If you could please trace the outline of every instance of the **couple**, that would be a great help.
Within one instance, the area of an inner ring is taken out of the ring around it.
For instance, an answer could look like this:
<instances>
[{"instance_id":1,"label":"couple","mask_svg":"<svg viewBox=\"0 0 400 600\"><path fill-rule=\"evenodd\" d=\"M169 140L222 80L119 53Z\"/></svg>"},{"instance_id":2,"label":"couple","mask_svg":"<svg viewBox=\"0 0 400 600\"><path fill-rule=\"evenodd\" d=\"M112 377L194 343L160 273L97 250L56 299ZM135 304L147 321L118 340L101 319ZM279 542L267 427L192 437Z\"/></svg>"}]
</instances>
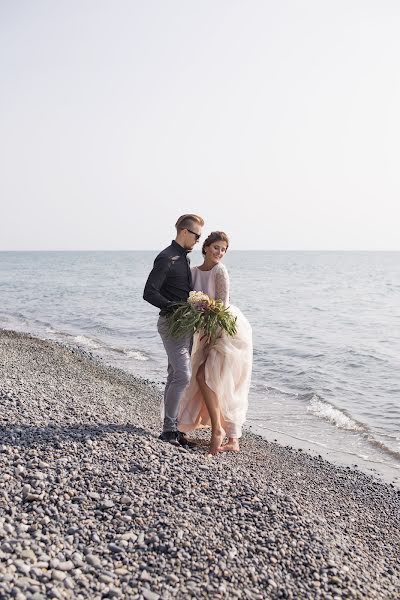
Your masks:
<instances>
[{"instance_id":1,"label":"couple","mask_svg":"<svg viewBox=\"0 0 400 600\"><path fill-rule=\"evenodd\" d=\"M158 329L168 357L168 376L164 394L164 423L160 439L178 445L192 445L186 437L185 433L201 427L211 426L210 454L214 455L221 451L238 451L242 427L246 415L252 363L252 334L250 325L239 309L229 304L229 277L226 269L221 262L229 246L228 236L222 231L212 232L203 243L202 252L205 261L199 266L190 268L189 254L201 237L204 220L196 214L185 214L180 217L175 225L177 233L174 241L157 256L145 286L143 298L160 309ZM198 333L174 339L169 336L167 318L178 302L186 301L191 290L204 292L214 299L221 300L237 318L237 332L233 337L223 334L212 346Z\"/></svg>"}]
</instances>

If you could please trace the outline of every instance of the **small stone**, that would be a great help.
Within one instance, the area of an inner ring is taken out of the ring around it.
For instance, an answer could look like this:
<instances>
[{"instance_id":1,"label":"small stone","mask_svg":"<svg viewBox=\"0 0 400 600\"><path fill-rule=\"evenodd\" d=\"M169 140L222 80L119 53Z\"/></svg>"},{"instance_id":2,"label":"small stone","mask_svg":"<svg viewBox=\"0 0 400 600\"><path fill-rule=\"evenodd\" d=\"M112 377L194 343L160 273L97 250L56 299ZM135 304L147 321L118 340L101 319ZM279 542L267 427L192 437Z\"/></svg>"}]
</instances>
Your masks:
<instances>
[{"instance_id":1,"label":"small stone","mask_svg":"<svg viewBox=\"0 0 400 600\"><path fill-rule=\"evenodd\" d=\"M39 569L48 569L49 565L49 562L45 561L39 561L35 563L35 567Z\"/></svg>"},{"instance_id":2,"label":"small stone","mask_svg":"<svg viewBox=\"0 0 400 600\"><path fill-rule=\"evenodd\" d=\"M46 475L44 473L38 472L32 472L34 473L30 473L30 477L33 479L41 481L45 479L46 479Z\"/></svg>"},{"instance_id":3,"label":"small stone","mask_svg":"<svg viewBox=\"0 0 400 600\"><path fill-rule=\"evenodd\" d=\"M66 573L62 571L56 570L58 569L53 569L51 573L51 578L56 581L64 581L64 580L66 577Z\"/></svg>"},{"instance_id":4,"label":"small stone","mask_svg":"<svg viewBox=\"0 0 400 600\"><path fill-rule=\"evenodd\" d=\"M50 562L51 558L48 554L43 553L38 557L39 559L39 561Z\"/></svg>"},{"instance_id":5,"label":"small stone","mask_svg":"<svg viewBox=\"0 0 400 600\"><path fill-rule=\"evenodd\" d=\"M98 556L92 555L91 556L90 554L86 556L86 561L92 566L98 568L102 566L102 564Z\"/></svg>"},{"instance_id":6,"label":"small stone","mask_svg":"<svg viewBox=\"0 0 400 600\"><path fill-rule=\"evenodd\" d=\"M55 558L50 560L50 567L54 569L57 569L60 562L61 561L57 558Z\"/></svg>"},{"instance_id":7,"label":"small stone","mask_svg":"<svg viewBox=\"0 0 400 600\"><path fill-rule=\"evenodd\" d=\"M146 600L157 600L160 598L159 594L158 594L147 589L145 589L141 591L143 598Z\"/></svg>"},{"instance_id":8,"label":"small stone","mask_svg":"<svg viewBox=\"0 0 400 600\"><path fill-rule=\"evenodd\" d=\"M108 509L114 507L114 502L111 500L105 500L100 504L100 508L103 509Z\"/></svg>"},{"instance_id":9,"label":"small stone","mask_svg":"<svg viewBox=\"0 0 400 600\"><path fill-rule=\"evenodd\" d=\"M70 560L68 561L63 561L59 563L57 569L61 571L69 571L74 569L74 563Z\"/></svg>"},{"instance_id":10,"label":"small stone","mask_svg":"<svg viewBox=\"0 0 400 600\"><path fill-rule=\"evenodd\" d=\"M48 597L53 598L58 598L56 599L61 600L63 599L63 595L61 593L56 587L52 587L49 591L48 593Z\"/></svg>"},{"instance_id":11,"label":"small stone","mask_svg":"<svg viewBox=\"0 0 400 600\"><path fill-rule=\"evenodd\" d=\"M43 573L41 569L37 567L31 567L30 572L30 576L33 577L37 578L42 577Z\"/></svg>"},{"instance_id":12,"label":"small stone","mask_svg":"<svg viewBox=\"0 0 400 600\"><path fill-rule=\"evenodd\" d=\"M71 577L67 576L64 580L64 587L67 589L71 590L75 588L75 586L74 582Z\"/></svg>"},{"instance_id":13,"label":"small stone","mask_svg":"<svg viewBox=\"0 0 400 600\"><path fill-rule=\"evenodd\" d=\"M27 502L33 502L37 500L39 500L43 497L41 495L32 493L27 493L24 498Z\"/></svg>"},{"instance_id":14,"label":"small stone","mask_svg":"<svg viewBox=\"0 0 400 600\"><path fill-rule=\"evenodd\" d=\"M130 505L132 503L132 499L129 496L125 495L121 497L120 502L125 505Z\"/></svg>"},{"instance_id":15,"label":"small stone","mask_svg":"<svg viewBox=\"0 0 400 600\"><path fill-rule=\"evenodd\" d=\"M75 527L69 527L67 531L67 535L73 535L79 532L79 528Z\"/></svg>"},{"instance_id":16,"label":"small stone","mask_svg":"<svg viewBox=\"0 0 400 600\"><path fill-rule=\"evenodd\" d=\"M336 565L335 561L334 561L330 559L327 562L328 566L331 567L336 567Z\"/></svg>"},{"instance_id":17,"label":"small stone","mask_svg":"<svg viewBox=\"0 0 400 600\"><path fill-rule=\"evenodd\" d=\"M350 570L350 568L346 565L345 564L342 568L342 570L344 573L348 573Z\"/></svg>"},{"instance_id":18,"label":"small stone","mask_svg":"<svg viewBox=\"0 0 400 600\"><path fill-rule=\"evenodd\" d=\"M18 570L18 571L22 573L26 576L28 576L30 572L30 566L24 563L24 561L20 560L16 560L14 563Z\"/></svg>"},{"instance_id":19,"label":"small stone","mask_svg":"<svg viewBox=\"0 0 400 600\"><path fill-rule=\"evenodd\" d=\"M140 580L143 581L151 581L151 577L149 573L145 570L143 570L140 575Z\"/></svg>"},{"instance_id":20,"label":"small stone","mask_svg":"<svg viewBox=\"0 0 400 600\"><path fill-rule=\"evenodd\" d=\"M75 552L72 556L72 560L76 568L77 567L82 567L84 564L81 553Z\"/></svg>"},{"instance_id":21,"label":"small stone","mask_svg":"<svg viewBox=\"0 0 400 600\"><path fill-rule=\"evenodd\" d=\"M121 597L122 595L122 591L117 588L110 587L107 593L106 597L111 597L109 598L117 597Z\"/></svg>"},{"instance_id":22,"label":"small stone","mask_svg":"<svg viewBox=\"0 0 400 600\"><path fill-rule=\"evenodd\" d=\"M31 587L33 581L30 577L22 576L20 577L18 577L15 582L16 587L23 589L30 587Z\"/></svg>"},{"instance_id":23,"label":"small stone","mask_svg":"<svg viewBox=\"0 0 400 600\"><path fill-rule=\"evenodd\" d=\"M116 553L120 553L124 552L124 548L114 543L110 543L109 542L108 547L111 551L111 552Z\"/></svg>"},{"instance_id":24,"label":"small stone","mask_svg":"<svg viewBox=\"0 0 400 600\"><path fill-rule=\"evenodd\" d=\"M138 538L138 536L132 532L126 532L120 536L120 540L123 540L135 542Z\"/></svg>"},{"instance_id":25,"label":"small stone","mask_svg":"<svg viewBox=\"0 0 400 600\"><path fill-rule=\"evenodd\" d=\"M275 589L277 588L277 584L274 580L270 578L269 580L268 578L268 583L271 587Z\"/></svg>"}]
</instances>

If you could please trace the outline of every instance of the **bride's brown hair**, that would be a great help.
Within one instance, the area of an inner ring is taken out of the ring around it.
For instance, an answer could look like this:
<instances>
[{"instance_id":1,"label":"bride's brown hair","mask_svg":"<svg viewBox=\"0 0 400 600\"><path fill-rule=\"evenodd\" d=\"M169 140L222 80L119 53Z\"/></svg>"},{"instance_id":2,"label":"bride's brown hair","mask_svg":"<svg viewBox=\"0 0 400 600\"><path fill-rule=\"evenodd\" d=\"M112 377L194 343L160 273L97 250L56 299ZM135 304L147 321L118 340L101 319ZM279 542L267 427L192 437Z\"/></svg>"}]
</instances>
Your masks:
<instances>
[{"instance_id":1,"label":"bride's brown hair","mask_svg":"<svg viewBox=\"0 0 400 600\"><path fill-rule=\"evenodd\" d=\"M222 231L214 231L207 237L203 244L202 249L202 254L205 255L205 248L218 241L223 241L227 244L227 250L229 246L229 239L226 233Z\"/></svg>"}]
</instances>

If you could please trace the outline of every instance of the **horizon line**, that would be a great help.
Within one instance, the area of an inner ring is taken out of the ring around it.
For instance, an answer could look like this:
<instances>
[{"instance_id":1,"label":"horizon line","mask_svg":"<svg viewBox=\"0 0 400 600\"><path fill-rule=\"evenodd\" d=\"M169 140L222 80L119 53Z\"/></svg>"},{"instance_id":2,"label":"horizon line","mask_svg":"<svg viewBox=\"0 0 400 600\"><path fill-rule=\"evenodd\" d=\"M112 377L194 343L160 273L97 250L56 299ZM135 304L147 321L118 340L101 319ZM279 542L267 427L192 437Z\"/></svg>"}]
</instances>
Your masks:
<instances>
[{"instance_id":1,"label":"horizon line","mask_svg":"<svg viewBox=\"0 0 400 600\"><path fill-rule=\"evenodd\" d=\"M319 249L251 249L244 249L236 248L229 250L229 253L234 252L363 252L367 253L370 252L400 252L400 249ZM84 252L160 252L160 249L12 249L8 250L4 249L0 249L0 253L23 252ZM201 252L200 247L191 252Z\"/></svg>"}]
</instances>

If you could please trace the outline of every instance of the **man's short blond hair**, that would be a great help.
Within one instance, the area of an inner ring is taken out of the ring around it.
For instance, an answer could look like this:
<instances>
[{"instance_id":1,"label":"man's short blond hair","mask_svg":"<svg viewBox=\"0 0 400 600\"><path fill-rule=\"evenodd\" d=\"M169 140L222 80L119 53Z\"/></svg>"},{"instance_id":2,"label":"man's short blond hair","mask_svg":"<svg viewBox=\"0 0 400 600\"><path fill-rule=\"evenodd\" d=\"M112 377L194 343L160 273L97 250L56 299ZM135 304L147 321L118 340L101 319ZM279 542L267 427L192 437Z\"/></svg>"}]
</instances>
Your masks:
<instances>
[{"instance_id":1,"label":"man's short blond hair","mask_svg":"<svg viewBox=\"0 0 400 600\"><path fill-rule=\"evenodd\" d=\"M204 219L198 215L194 214L185 214L180 216L176 222L175 226L178 232L181 230L191 228L195 222L202 227L204 226Z\"/></svg>"}]
</instances>

